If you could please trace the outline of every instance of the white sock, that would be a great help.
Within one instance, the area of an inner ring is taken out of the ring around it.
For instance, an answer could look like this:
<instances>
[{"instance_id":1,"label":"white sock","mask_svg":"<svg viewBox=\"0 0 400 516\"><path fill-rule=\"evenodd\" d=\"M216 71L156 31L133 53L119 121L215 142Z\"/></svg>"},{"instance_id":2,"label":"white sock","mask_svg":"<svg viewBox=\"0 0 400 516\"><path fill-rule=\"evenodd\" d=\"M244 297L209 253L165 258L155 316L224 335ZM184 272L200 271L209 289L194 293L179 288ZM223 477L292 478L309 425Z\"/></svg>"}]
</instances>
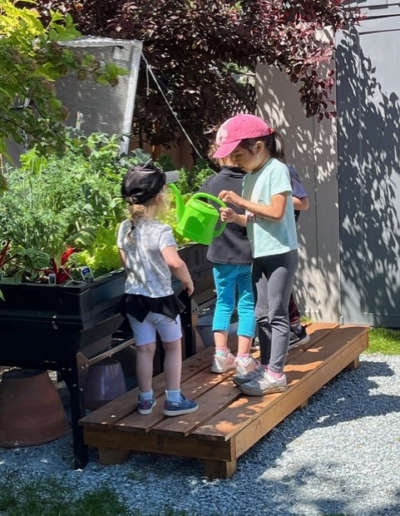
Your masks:
<instances>
[{"instance_id":1,"label":"white sock","mask_svg":"<svg viewBox=\"0 0 400 516\"><path fill-rule=\"evenodd\" d=\"M139 389L139 398L142 400L149 400L153 399L154 395L153 390L151 390L147 392L141 392Z\"/></svg>"},{"instance_id":2,"label":"white sock","mask_svg":"<svg viewBox=\"0 0 400 516\"><path fill-rule=\"evenodd\" d=\"M177 390L166 390L166 394L167 400L173 402L178 402L178 404L181 400L181 390L179 389Z\"/></svg>"}]
</instances>

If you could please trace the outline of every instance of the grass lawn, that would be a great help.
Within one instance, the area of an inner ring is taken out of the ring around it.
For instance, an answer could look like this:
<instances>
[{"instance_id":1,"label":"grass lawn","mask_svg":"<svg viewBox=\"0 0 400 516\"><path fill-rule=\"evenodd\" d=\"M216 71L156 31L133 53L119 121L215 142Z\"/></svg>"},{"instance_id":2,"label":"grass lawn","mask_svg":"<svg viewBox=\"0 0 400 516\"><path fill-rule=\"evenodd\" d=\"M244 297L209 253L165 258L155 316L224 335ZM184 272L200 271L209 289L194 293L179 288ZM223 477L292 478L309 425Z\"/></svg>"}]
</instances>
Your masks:
<instances>
[{"instance_id":1,"label":"grass lawn","mask_svg":"<svg viewBox=\"0 0 400 516\"><path fill-rule=\"evenodd\" d=\"M371 328L370 332L369 347L366 353L380 353L388 355L395 355L400 354L400 329L381 328L375 327L377 328Z\"/></svg>"}]
</instances>

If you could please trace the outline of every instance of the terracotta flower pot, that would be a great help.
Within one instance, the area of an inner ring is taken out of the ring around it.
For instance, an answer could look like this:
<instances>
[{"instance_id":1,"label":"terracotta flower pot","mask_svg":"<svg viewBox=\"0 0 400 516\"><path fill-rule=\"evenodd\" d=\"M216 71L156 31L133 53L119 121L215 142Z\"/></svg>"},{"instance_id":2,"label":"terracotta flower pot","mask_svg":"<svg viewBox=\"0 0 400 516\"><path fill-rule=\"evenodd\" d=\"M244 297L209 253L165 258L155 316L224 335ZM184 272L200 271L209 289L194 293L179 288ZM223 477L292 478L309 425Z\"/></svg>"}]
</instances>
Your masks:
<instances>
[{"instance_id":1,"label":"terracotta flower pot","mask_svg":"<svg viewBox=\"0 0 400 516\"><path fill-rule=\"evenodd\" d=\"M127 391L125 380L121 364L118 360L106 359L91 366L88 372L84 389L84 405L86 409L94 410L117 398Z\"/></svg>"},{"instance_id":2,"label":"terracotta flower pot","mask_svg":"<svg viewBox=\"0 0 400 516\"><path fill-rule=\"evenodd\" d=\"M63 406L58 392L46 371L27 369L16 369L4 373L0 387L0 447L8 448L33 446L47 443L67 435L70 431Z\"/></svg>"}]
</instances>

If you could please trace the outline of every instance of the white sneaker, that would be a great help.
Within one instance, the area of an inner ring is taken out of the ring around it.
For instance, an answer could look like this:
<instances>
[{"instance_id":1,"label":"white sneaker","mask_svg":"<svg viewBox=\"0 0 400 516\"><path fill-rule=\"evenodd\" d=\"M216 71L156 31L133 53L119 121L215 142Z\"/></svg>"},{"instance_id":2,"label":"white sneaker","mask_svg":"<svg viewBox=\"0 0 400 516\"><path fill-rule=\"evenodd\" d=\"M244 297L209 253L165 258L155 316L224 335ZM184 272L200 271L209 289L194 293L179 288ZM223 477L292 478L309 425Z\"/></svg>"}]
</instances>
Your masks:
<instances>
[{"instance_id":1,"label":"white sneaker","mask_svg":"<svg viewBox=\"0 0 400 516\"><path fill-rule=\"evenodd\" d=\"M236 358L236 369L237 375L243 376L257 368L259 366L259 362L251 356L244 358Z\"/></svg>"},{"instance_id":2,"label":"white sneaker","mask_svg":"<svg viewBox=\"0 0 400 516\"><path fill-rule=\"evenodd\" d=\"M229 351L224 355L214 355L212 364L211 368L211 372L216 373L223 373L231 369L235 369L236 365L235 362L235 358L233 354Z\"/></svg>"}]
</instances>

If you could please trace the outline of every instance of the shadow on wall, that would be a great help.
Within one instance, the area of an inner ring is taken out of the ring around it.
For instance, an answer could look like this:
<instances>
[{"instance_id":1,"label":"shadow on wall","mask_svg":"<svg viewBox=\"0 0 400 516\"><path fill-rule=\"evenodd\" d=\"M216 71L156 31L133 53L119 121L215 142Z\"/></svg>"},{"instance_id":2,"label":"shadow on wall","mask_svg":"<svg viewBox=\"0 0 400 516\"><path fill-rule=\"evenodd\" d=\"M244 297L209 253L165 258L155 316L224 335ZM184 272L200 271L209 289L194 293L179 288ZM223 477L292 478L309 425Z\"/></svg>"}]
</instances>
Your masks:
<instances>
[{"instance_id":1,"label":"shadow on wall","mask_svg":"<svg viewBox=\"0 0 400 516\"><path fill-rule=\"evenodd\" d=\"M339 218L340 222L341 282L342 310L344 322L379 326L400 327L400 136L400 105L399 98L400 70L396 62L400 40L400 26L398 31L358 33L355 29L338 42L337 61L338 87L337 91L339 116L338 133L338 144L340 183Z\"/></svg>"},{"instance_id":2,"label":"shadow on wall","mask_svg":"<svg viewBox=\"0 0 400 516\"><path fill-rule=\"evenodd\" d=\"M298 225L299 257L299 266L294 285L295 296L303 314L315 320L338 322L340 315L339 270L339 232L337 168L336 120L323 120L319 124L315 118L307 118L303 108L300 103L298 93L299 85L291 83L286 74L268 66L259 66L257 72L257 90L260 115L271 122L282 135L285 142L287 162L294 165L298 172L310 200L310 207L308 211L301 213Z\"/></svg>"}]
</instances>

